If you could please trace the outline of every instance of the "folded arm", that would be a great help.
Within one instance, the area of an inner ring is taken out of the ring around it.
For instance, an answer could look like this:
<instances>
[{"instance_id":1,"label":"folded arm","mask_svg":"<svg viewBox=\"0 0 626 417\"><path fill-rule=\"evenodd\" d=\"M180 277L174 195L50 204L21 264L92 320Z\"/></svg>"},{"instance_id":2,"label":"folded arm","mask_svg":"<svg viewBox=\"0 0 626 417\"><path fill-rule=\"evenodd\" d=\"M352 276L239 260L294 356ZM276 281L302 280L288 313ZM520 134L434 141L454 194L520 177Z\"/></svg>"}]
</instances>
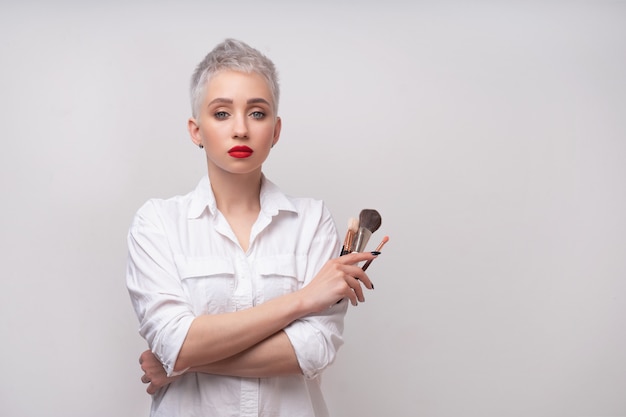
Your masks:
<instances>
[{"instance_id":1,"label":"folded arm","mask_svg":"<svg viewBox=\"0 0 626 417\"><path fill-rule=\"evenodd\" d=\"M292 346L286 334L281 331L246 350L235 355L213 363L189 368L185 373L195 372L219 375L260 378L298 374L302 373ZM148 385L147 392L152 395L160 388L177 380L180 376L168 377L163 365L150 350L145 350L140 357L140 362L144 375L141 380Z\"/></svg>"},{"instance_id":2,"label":"folded arm","mask_svg":"<svg viewBox=\"0 0 626 417\"><path fill-rule=\"evenodd\" d=\"M194 318L179 353L174 370L178 372L190 368L215 363L242 353L279 332L296 320L305 316L322 312L342 299L349 298L354 306L364 300L362 284L371 289L371 283L365 272L355 264L375 257L369 253L356 253L329 260L310 283L298 291L279 297L252 308L232 313L213 315L204 315ZM293 350L283 349L293 354Z\"/></svg>"},{"instance_id":3,"label":"folded arm","mask_svg":"<svg viewBox=\"0 0 626 417\"><path fill-rule=\"evenodd\" d=\"M276 298L251 308L229 313L195 316L188 297L183 290L165 231L159 222L159 215L149 206L142 211L147 216L140 216L129 232L130 263L127 278L127 285L140 322L140 332L146 340L169 376L190 369L200 372L238 376L265 376L302 372L308 377L313 377L332 361L341 340L346 302L336 304L337 300L348 299L355 305L364 299L362 286L372 288L370 280L357 264L375 257L368 253L351 254L328 260L332 253L338 253L333 237L335 233L331 218L327 215L317 231L307 265L305 285L297 291Z\"/></svg>"}]
</instances>

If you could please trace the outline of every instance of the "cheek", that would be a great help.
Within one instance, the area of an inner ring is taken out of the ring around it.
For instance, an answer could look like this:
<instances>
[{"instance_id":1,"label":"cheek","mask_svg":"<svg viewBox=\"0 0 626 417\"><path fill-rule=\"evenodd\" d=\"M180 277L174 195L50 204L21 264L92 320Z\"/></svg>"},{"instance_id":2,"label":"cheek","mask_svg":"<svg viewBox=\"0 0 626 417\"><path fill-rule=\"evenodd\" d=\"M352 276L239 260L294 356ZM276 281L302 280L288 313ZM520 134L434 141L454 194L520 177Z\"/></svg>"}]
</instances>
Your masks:
<instances>
[{"instance_id":1,"label":"cheek","mask_svg":"<svg viewBox=\"0 0 626 417\"><path fill-rule=\"evenodd\" d=\"M275 127L273 123L269 123L266 125L262 125L264 126L259 127L258 134L263 137L266 138L273 139L275 132Z\"/></svg>"},{"instance_id":2,"label":"cheek","mask_svg":"<svg viewBox=\"0 0 626 417\"><path fill-rule=\"evenodd\" d=\"M227 133L226 124L224 123L220 124L210 123L206 123L201 129L201 133L204 139L211 139L215 137L221 137Z\"/></svg>"}]
</instances>

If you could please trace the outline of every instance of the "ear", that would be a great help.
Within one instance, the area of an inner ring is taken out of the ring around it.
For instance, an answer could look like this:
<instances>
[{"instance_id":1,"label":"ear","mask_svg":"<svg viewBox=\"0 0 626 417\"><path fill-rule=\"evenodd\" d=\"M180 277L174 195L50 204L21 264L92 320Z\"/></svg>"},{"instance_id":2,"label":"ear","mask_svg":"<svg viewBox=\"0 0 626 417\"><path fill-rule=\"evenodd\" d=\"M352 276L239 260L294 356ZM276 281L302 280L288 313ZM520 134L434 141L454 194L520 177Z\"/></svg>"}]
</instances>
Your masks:
<instances>
[{"instance_id":1,"label":"ear","mask_svg":"<svg viewBox=\"0 0 626 417\"><path fill-rule=\"evenodd\" d=\"M201 136L199 130L199 125L195 118L190 118L188 121L188 129L192 142L197 146L203 145Z\"/></svg>"},{"instance_id":2,"label":"ear","mask_svg":"<svg viewBox=\"0 0 626 417\"><path fill-rule=\"evenodd\" d=\"M274 130L274 135L272 143L272 147L273 146L279 141L282 125L282 121L280 117L277 117L276 120Z\"/></svg>"}]
</instances>

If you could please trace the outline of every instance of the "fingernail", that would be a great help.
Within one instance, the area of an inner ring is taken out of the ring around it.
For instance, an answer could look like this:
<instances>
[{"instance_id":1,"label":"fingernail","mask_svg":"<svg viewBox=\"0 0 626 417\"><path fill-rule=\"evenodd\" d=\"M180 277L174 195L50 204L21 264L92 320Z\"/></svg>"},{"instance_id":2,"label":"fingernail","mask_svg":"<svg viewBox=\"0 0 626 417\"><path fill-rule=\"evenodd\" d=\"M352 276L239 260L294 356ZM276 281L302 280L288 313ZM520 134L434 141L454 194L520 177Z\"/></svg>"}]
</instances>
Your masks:
<instances>
[{"instance_id":1,"label":"fingernail","mask_svg":"<svg viewBox=\"0 0 626 417\"><path fill-rule=\"evenodd\" d=\"M377 256L382 253L379 251L372 251L371 254Z\"/></svg>"},{"instance_id":2,"label":"fingernail","mask_svg":"<svg viewBox=\"0 0 626 417\"><path fill-rule=\"evenodd\" d=\"M372 283L371 282L372 290L374 290L374 284Z\"/></svg>"}]
</instances>

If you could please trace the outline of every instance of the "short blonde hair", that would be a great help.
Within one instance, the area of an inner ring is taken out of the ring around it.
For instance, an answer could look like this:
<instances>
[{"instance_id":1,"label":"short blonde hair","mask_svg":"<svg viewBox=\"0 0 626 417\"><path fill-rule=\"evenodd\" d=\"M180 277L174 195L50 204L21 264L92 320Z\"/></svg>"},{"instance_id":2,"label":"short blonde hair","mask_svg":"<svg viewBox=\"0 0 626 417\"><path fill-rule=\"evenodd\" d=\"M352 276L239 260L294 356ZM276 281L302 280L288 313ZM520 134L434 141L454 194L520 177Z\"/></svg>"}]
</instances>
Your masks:
<instances>
[{"instance_id":1,"label":"short blonde hair","mask_svg":"<svg viewBox=\"0 0 626 417\"><path fill-rule=\"evenodd\" d=\"M223 70L233 70L248 73L259 73L267 82L272 96L274 111L277 115L279 100L279 90L278 75L274 63L258 50L241 41L229 38L216 46L197 66L192 76L190 88L190 97L193 117L197 119L206 91L206 87L212 76Z\"/></svg>"}]
</instances>

